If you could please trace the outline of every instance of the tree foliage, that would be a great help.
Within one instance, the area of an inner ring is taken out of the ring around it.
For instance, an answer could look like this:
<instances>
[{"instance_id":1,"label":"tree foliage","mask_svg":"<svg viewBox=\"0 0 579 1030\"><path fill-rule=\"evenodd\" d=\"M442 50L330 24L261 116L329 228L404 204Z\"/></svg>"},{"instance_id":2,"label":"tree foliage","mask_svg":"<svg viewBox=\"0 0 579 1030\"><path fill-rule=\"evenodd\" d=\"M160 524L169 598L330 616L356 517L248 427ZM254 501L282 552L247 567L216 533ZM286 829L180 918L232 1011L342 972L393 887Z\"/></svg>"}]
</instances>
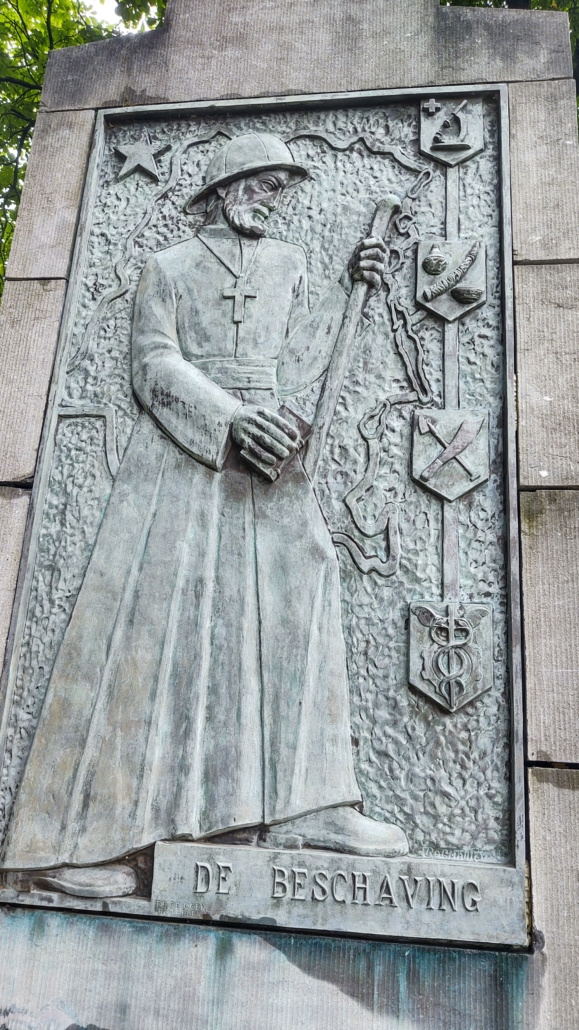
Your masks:
<instances>
[{"instance_id":1,"label":"tree foliage","mask_svg":"<svg viewBox=\"0 0 579 1030\"><path fill-rule=\"evenodd\" d=\"M52 49L98 41L119 34L119 28L105 23L97 17L86 0L0 0L0 294L14 226L47 60ZM579 0L450 0L452 6L527 7L567 11L570 19L575 77L579 82ZM126 28L137 31L156 27L164 16L166 0L120 0L115 11Z\"/></svg>"},{"instance_id":2,"label":"tree foliage","mask_svg":"<svg viewBox=\"0 0 579 1030\"><path fill-rule=\"evenodd\" d=\"M11 242L44 75L49 54L54 49L102 40L118 34L119 28L102 22L84 0L0 0L0 294ZM164 12L165 0L157 5L141 0L122 0L117 11L127 27L134 29L155 27Z\"/></svg>"},{"instance_id":3,"label":"tree foliage","mask_svg":"<svg viewBox=\"0 0 579 1030\"><path fill-rule=\"evenodd\" d=\"M156 27L161 23L164 16L166 5L166 0L157 0L156 4L149 3L148 0L120 0L115 10L117 14L122 20L126 27L133 29L144 27L151 29Z\"/></svg>"}]
</instances>

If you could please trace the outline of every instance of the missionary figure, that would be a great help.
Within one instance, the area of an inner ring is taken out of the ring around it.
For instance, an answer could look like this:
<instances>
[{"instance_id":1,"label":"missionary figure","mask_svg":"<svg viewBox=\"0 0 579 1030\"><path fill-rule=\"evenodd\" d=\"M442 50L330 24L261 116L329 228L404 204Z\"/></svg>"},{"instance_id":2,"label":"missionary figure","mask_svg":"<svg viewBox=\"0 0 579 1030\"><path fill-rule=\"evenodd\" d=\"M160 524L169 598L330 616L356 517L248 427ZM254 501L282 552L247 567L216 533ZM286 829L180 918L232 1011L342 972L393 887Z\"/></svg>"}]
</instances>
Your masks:
<instances>
[{"instance_id":1,"label":"missionary figure","mask_svg":"<svg viewBox=\"0 0 579 1030\"><path fill-rule=\"evenodd\" d=\"M328 364L354 278L378 288L384 265L384 243L372 237L358 245L346 272L309 312L307 258L301 247L266 236L267 221L285 190L307 176L284 142L270 134L252 132L228 140L209 162L204 185L189 206L206 205L205 221L195 236L150 257L143 271L135 303L132 343L132 383L141 406L53 672L9 828L2 861L3 869L37 871L44 886L78 895L103 896L133 892L137 879L121 859L158 841L228 841L273 848L313 847L369 856L400 856L408 851L401 828L364 817L351 753L348 674L341 622L339 568L330 533L302 461L300 432L281 406L321 376ZM256 469L283 467L276 480Z\"/></svg>"}]
</instances>

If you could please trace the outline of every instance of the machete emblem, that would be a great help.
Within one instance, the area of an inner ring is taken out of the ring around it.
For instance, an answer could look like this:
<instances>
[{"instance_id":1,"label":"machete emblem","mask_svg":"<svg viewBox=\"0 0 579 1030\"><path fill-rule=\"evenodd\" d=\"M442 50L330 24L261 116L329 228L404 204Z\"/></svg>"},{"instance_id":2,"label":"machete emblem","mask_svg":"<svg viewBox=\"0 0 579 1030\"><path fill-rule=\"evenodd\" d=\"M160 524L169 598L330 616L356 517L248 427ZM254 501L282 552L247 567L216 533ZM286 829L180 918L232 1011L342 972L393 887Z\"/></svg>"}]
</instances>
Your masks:
<instances>
[{"instance_id":1,"label":"machete emblem","mask_svg":"<svg viewBox=\"0 0 579 1030\"><path fill-rule=\"evenodd\" d=\"M415 413L413 440L412 476L420 486L449 501L456 500L488 479L489 473L488 442L488 415L487 411L462 409L423 409Z\"/></svg>"}]
</instances>

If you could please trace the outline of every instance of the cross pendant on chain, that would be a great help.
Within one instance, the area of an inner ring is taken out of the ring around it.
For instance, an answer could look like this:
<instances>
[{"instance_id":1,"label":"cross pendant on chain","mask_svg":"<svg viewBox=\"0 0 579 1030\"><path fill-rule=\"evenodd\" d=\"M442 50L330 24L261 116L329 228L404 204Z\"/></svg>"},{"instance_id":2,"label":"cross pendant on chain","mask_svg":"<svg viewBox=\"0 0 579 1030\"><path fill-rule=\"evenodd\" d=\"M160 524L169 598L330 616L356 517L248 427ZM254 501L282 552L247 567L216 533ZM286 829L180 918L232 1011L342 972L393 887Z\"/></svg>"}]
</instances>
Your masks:
<instances>
[{"instance_id":1,"label":"cross pendant on chain","mask_svg":"<svg viewBox=\"0 0 579 1030\"><path fill-rule=\"evenodd\" d=\"M254 291L247 290L245 284L245 276L239 276L236 280L235 286L227 289L223 291L223 299L234 299L233 316L233 322L237 324L244 322L245 302L248 298L256 299L258 294Z\"/></svg>"}]
</instances>

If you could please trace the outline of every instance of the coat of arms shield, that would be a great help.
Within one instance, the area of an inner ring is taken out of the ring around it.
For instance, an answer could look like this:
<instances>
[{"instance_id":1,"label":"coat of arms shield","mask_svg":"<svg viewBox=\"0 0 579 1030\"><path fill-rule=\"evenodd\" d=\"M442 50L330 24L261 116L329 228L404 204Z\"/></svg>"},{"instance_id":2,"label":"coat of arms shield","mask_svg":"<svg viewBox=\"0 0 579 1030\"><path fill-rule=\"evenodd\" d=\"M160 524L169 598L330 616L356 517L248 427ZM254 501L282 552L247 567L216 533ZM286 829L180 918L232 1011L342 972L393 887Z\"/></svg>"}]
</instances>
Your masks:
<instances>
[{"instance_id":1,"label":"coat of arms shield","mask_svg":"<svg viewBox=\"0 0 579 1030\"><path fill-rule=\"evenodd\" d=\"M448 501L455 501L488 479L489 473L488 413L481 409L423 409L415 412L413 429L412 472L413 479L423 488Z\"/></svg>"}]
</instances>

